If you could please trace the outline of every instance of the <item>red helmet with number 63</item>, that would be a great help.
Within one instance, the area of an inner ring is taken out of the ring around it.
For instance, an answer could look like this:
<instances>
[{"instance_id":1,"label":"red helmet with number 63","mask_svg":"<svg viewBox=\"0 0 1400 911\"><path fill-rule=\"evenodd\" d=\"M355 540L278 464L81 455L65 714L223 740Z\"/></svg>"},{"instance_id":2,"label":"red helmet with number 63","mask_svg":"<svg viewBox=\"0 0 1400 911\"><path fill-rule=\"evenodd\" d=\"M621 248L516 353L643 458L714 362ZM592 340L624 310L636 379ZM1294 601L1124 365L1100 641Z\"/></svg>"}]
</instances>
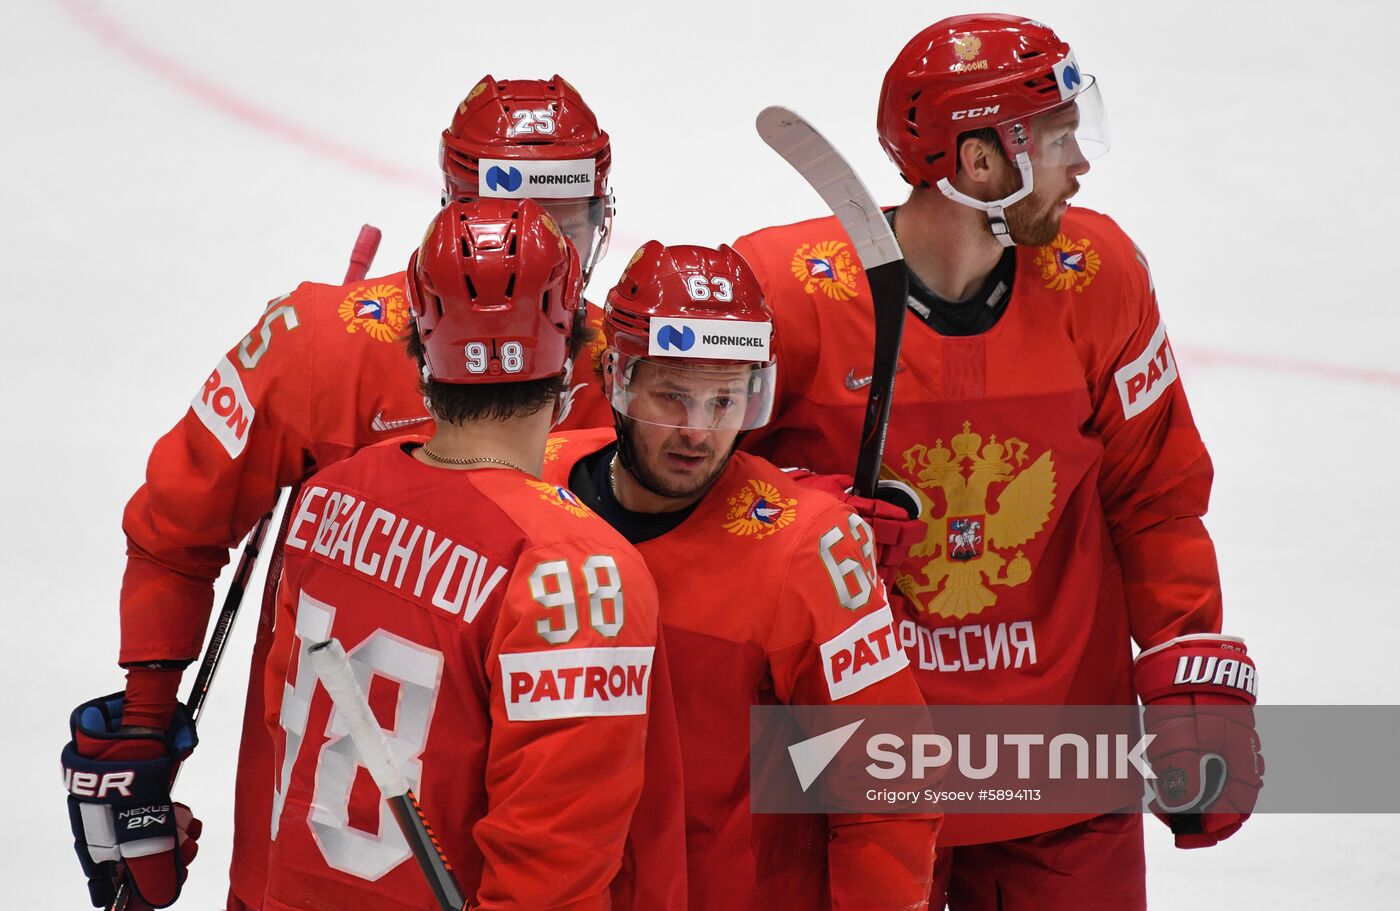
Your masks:
<instances>
[{"instance_id":1,"label":"red helmet with number 63","mask_svg":"<svg viewBox=\"0 0 1400 911\"><path fill-rule=\"evenodd\" d=\"M686 245L666 246L653 239L637 251L606 299L603 332L607 348L604 355L604 387L615 412L623 416L654 424L679 427L746 430L765 425L771 416L776 376L773 342L774 319L751 266L728 245L716 249Z\"/></svg>"},{"instance_id":2,"label":"red helmet with number 63","mask_svg":"<svg viewBox=\"0 0 1400 911\"><path fill-rule=\"evenodd\" d=\"M440 142L440 165L444 176L445 198L462 200L480 197L529 198L543 201L580 252L586 274L605 253L613 207L608 182L611 164L610 140L574 86L557 74L547 80L497 80L489 75L483 77L460 103Z\"/></svg>"},{"instance_id":3,"label":"red helmet with number 63","mask_svg":"<svg viewBox=\"0 0 1400 911\"><path fill-rule=\"evenodd\" d=\"M1013 15L981 14L947 18L921 31L903 49L887 72L880 94L877 122L880 142L906 181L916 187L942 186L956 177L957 137L967 131L993 127L1007 156L1022 172L1024 193L1030 193L1028 174L1037 149L1032 117L1059 108L1077 106L1079 119L1073 135L1086 159L1107 150L1107 132L1095 79L1081 71L1069 46L1044 24ZM1019 198L1002 201L1005 206Z\"/></svg>"},{"instance_id":4,"label":"red helmet with number 63","mask_svg":"<svg viewBox=\"0 0 1400 911\"><path fill-rule=\"evenodd\" d=\"M424 348L425 372L431 380L448 383L495 383L520 382L558 376L568 369L568 343L581 299L581 275L578 255L550 215L538 203L527 199L485 199L467 203L450 202L435 216L419 248L412 254L407 270L409 306Z\"/></svg>"}]
</instances>

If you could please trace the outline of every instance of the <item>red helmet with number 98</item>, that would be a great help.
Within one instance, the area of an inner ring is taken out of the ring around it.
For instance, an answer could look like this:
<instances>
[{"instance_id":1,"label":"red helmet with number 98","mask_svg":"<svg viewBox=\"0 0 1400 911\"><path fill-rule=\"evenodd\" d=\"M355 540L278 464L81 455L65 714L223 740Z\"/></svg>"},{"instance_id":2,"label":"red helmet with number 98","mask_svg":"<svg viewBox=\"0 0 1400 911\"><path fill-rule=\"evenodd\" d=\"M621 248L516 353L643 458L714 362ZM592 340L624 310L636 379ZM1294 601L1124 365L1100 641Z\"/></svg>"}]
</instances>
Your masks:
<instances>
[{"instance_id":1,"label":"red helmet with number 98","mask_svg":"<svg viewBox=\"0 0 1400 911\"><path fill-rule=\"evenodd\" d=\"M980 14L947 18L921 31L905 46L887 72L880 93L877 125L881 144L908 184L924 188L935 186L957 202L987 211L993 218L995 234L1009 244L1009 235L996 232L999 211L1030 194L1034 188L1033 163L1054 166L1057 158L1080 154L1090 160L1108 149L1108 134L1095 78L1082 72L1069 45L1042 23L1012 15ZM1008 158L1021 171L1022 187L1007 197L989 202L973 199L951 186L957 172L958 139L964 132L992 128ZM1036 116L1071 107L1078 118L1070 128L1072 143L1037 143Z\"/></svg>"},{"instance_id":2,"label":"red helmet with number 98","mask_svg":"<svg viewBox=\"0 0 1400 911\"><path fill-rule=\"evenodd\" d=\"M607 347L603 357L604 390L617 415L648 423L695 429L749 430L766 424L771 416L776 376L773 342L774 319L751 266L728 245L716 249L686 245L666 246L653 239L638 250L607 297L602 329Z\"/></svg>"},{"instance_id":3,"label":"red helmet with number 98","mask_svg":"<svg viewBox=\"0 0 1400 911\"><path fill-rule=\"evenodd\" d=\"M577 252L542 205L527 199L484 199L466 203L452 202L443 207L431 223L419 248L413 253L406 272L409 306L424 350L425 374L430 380L447 383L499 383L528 381L562 375L569 368L569 339L581 299L581 273Z\"/></svg>"},{"instance_id":4,"label":"red helmet with number 98","mask_svg":"<svg viewBox=\"0 0 1400 911\"><path fill-rule=\"evenodd\" d=\"M483 77L460 103L440 142L440 164L444 177L444 200L485 197L532 198L543 202L578 249L586 276L605 253L614 203L608 185L611 163L610 141L591 110L573 86L557 74L547 80L497 80L489 75Z\"/></svg>"}]
</instances>

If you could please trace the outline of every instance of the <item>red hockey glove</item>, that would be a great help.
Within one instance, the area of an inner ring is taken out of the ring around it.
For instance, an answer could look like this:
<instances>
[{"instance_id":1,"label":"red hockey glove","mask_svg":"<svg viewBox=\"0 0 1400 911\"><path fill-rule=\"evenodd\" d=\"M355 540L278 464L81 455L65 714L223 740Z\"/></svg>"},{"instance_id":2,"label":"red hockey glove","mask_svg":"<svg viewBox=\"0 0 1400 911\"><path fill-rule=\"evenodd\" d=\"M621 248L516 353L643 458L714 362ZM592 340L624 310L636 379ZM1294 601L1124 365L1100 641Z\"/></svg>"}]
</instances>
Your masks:
<instances>
[{"instance_id":1,"label":"red hockey glove","mask_svg":"<svg viewBox=\"0 0 1400 911\"><path fill-rule=\"evenodd\" d=\"M910 549L925 537L928 529L920 517L921 506L916 493L907 485L895 480L881 480L878 484L875 499L861 497L852 492L853 477L848 475L819 475L803 469L789 469L788 474L802 486L824 491L845 502L870 525L874 533L877 570L889 590L894 591L896 571L908 558Z\"/></svg>"},{"instance_id":2,"label":"red hockey glove","mask_svg":"<svg viewBox=\"0 0 1400 911\"><path fill-rule=\"evenodd\" d=\"M1262 782L1264 764L1253 716L1257 687L1257 672L1241 639L1215 634L1184 635L1141 653L1135 663L1134 683L1145 708L1146 733L1157 735L1146 751L1156 777L1151 810L1171 828L1178 848L1209 847L1237 832L1254 808Z\"/></svg>"},{"instance_id":3,"label":"red hockey glove","mask_svg":"<svg viewBox=\"0 0 1400 911\"><path fill-rule=\"evenodd\" d=\"M201 826L184 805L171 803L170 788L174 767L188 755L197 742L192 722L182 708L177 710L166 732L140 733L122 729L123 694L112 694L80 705L71 716L72 739L61 754L70 815L78 857L89 882L90 897L95 908L109 905L124 874L132 885L132 909L164 908L178 899L186 868L195 855Z\"/></svg>"}]
</instances>

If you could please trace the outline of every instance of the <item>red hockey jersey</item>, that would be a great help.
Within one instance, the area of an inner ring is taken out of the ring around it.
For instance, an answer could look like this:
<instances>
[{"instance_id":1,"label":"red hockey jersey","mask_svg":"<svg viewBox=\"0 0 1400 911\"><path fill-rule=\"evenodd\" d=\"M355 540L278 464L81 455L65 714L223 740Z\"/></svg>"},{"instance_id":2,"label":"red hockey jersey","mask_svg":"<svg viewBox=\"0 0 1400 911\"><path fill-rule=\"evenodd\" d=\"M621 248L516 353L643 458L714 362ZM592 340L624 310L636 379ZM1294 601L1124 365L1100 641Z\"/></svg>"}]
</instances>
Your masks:
<instances>
[{"instance_id":1,"label":"red hockey jersey","mask_svg":"<svg viewBox=\"0 0 1400 911\"><path fill-rule=\"evenodd\" d=\"M1120 704L1132 702L1131 642L1147 647L1182 634L1219 631L1222 600L1213 546L1202 523L1212 479L1211 463L1192 420L1144 258L1113 220L1090 210L1071 207L1054 242L1042 248L1018 248L1012 296L996 326L978 336L946 338L909 312L897 376L881 475L906 481L919 492L929 530L898 576L903 598L897 627L930 704ZM855 463L870 374L873 323L869 288L848 238L833 217L761 230L734 243L757 272L776 317L779 398L774 421L751 446L780 464L849 473ZM1066 824L1064 817L958 815L945 820L941 842L960 845L1013 838Z\"/></svg>"},{"instance_id":2,"label":"red hockey jersey","mask_svg":"<svg viewBox=\"0 0 1400 911\"><path fill-rule=\"evenodd\" d=\"M404 346L409 317L402 273L336 286L305 282L290 294L273 300L250 332L222 358L198 390L182 420L154 445L145 482L127 505L123 520L129 557L121 591L121 662L187 660L198 656L212 607L213 584L233 548L274 504L279 491L373 443L429 429L415 367ZM253 906L262 894L271 782L270 745L262 720L262 670L270 641L271 601L265 598L254 650L239 757L232 888L245 903ZM582 370L573 392L581 400L602 395ZM268 579L276 580L277 548L269 545L273 566Z\"/></svg>"},{"instance_id":3,"label":"red hockey jersey","mask_svg":"<svg viewBox=\"0 0 1400 911\"><path fill-rule=\"evenodd\" d=\"M657 633L655 588L644 564L632 547L566 490L513 470L456 471L422 464L395 441L375 446L314 476L305 484L289 525L275 639L266 669L267 722L274 744L277 773L265 908L273 911L351 908L430 909L435 904L410 851L305 658L307 646L331 636L341 640L382 726L474 909L609 908L609 884L621 865L623 845L642 786L648 703Z\"/></svg>"},{"instance_id":4,"label":"red hockey jersey","mask_svg":"<svg viewBox=\"0 0 1400 911\"><path fill-rule=\"evenodd\" d=\"M670 532L635 545L655 578L661 602L661 620L681 736L691 910L858 907L915 908L927 899L937 819L910 817L833 817L751 814L749 810L749 706L768 704L923 704L904 653L894 646L894 619L875 571L870 528L848 507L827 494L801 487L771 463L738 452L692 513ZM578 462L615 441L611 429L551 435L546 452L544 479L565 485ZM875 660L865 663L841 660L866 644Z\"/></svg>"}]
</instances>

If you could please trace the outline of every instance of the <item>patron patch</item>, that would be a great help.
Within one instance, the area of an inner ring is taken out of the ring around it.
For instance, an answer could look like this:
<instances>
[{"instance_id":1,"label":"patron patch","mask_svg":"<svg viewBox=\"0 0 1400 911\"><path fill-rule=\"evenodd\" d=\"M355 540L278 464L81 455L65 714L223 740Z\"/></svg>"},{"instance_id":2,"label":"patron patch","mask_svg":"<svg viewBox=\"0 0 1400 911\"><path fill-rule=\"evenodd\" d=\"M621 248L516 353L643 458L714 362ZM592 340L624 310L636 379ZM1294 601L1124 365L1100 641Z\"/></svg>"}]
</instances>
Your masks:
<instances>
[{"instance_id":1,"label":"patron patch","mask_svg":"<svg viewBox=\"0 0 1400 911\"><path fill-rule=\"evenodd\" d=\"M237 370L226 357L221 359L191 403L192 411L223 447L231 458L237 458L244 450L255 411L247 395Z\"/></svg>"},{"instance_id":2,"label":"patron patch","mask_svg":"<svg viewBox=\"0 0 1400 911\"><path fill-rule=\"evenodd\" d=\"M654 652L654 647L601 647L597 648L565 649L501 654L500 660L507 717L513 721L533 721L595 716L641 715L646 713L648 687Z\"/></svg>"},{"instance_id":3,"label":"patron patch","mask_svg":"<svg viewBox=\"0 0 1400 911\"><path fill-rule=\"evenodd\" d=\"M865 616L820 646L820 654L831 698L835 701L855 693L898 672L909 665L908 658L898 641L891 609L887 606Z\"/></svg>"},{"instance_id":4,"label":"patron patch","mask_svg":"<svg viewBox=\"0 0 1400 911\"><path fill-rule=\"evenodd\" d=\"M1134 360L1116 371L1114 377L1123 405L1125 419L1131 419L1151 406L1177 378L1177 368L1166 333L1164 324L1159 324L1143 352Z\"/></svg>"}]
</instances>

